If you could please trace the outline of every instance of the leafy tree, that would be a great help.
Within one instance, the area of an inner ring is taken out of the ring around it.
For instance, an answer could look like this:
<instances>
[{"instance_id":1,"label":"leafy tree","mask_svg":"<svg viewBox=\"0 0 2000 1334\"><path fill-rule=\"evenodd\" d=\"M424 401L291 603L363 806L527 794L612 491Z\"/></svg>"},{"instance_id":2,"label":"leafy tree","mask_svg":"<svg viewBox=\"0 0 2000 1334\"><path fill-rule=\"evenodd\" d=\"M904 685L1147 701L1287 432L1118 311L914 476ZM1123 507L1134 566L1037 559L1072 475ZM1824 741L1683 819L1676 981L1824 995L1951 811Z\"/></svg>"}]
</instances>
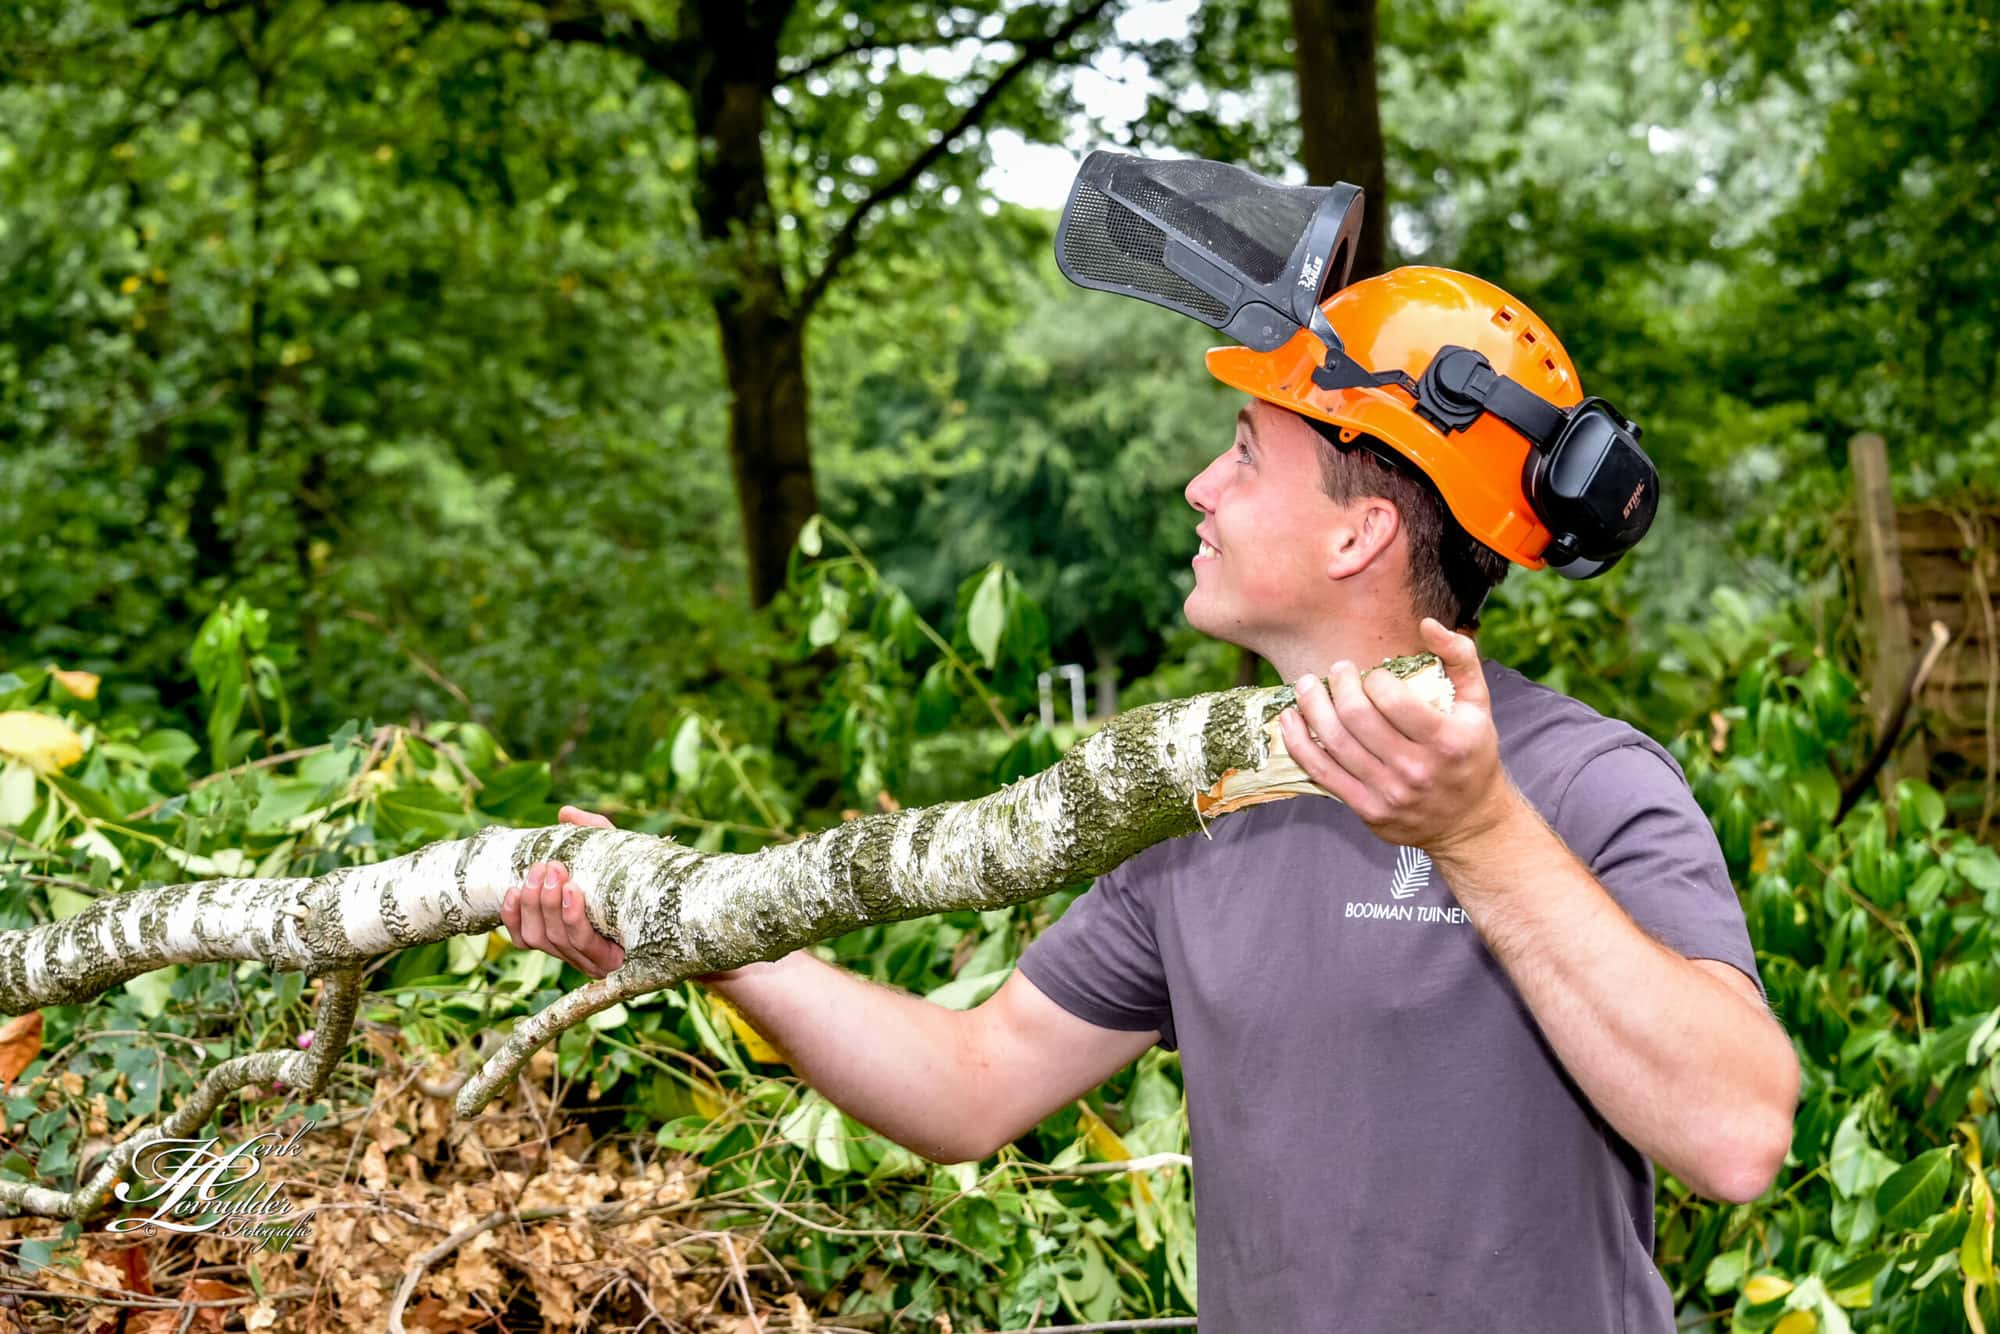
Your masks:
<instances>
[{"instance_id":1,"label":"leafy tree","mask_svg":"<svg viewBox=\"0 0 2000 1334\"><path fill-rule=\"evenodd\" d=\"M688 174L704 292L715 314L730 402L729 454L739 505L752 605L766 604L782 584L786 554L818 502L810 439L804 329L830 288L859 256L920 245L940 213L926 201L969 202L987 158L972 135L1007 122L1044 134L1073 110L1045 67L1076 58L1077 40L1111 10L1112 0L1084 0L1075 6L960 5L940 20L927 5L886 3L864 7L783 0L706 0L570 17L542 5L521 5L495 11L461 9L445 0L399 0L416 11L491 26L493 42L552 42L602 48L683 95L694 152ZM963 45L974 48L977 81L913 71L898 58L902 50Z\"/></svg>"}]
</instances>

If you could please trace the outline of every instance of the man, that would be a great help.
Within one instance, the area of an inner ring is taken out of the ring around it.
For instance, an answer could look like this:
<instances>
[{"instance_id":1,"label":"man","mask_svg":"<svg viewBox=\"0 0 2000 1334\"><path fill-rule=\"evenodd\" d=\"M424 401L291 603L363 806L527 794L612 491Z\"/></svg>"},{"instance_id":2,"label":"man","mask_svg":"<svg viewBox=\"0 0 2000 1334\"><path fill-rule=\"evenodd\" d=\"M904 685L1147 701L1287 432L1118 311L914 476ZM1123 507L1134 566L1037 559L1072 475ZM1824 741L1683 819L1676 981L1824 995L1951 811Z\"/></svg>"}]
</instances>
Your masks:
<instances>
[{"instance_id":1,"label":"man","mask_svg":"<svg viewBox=\"0 0 2000 1334\"><path fill-rule=\"evenodd\" d=\"M1195 627L1264 655L1299 692L1281 726L1292 757L1339 802L1302 798L1255 806L1143 852L1102 877L1026 950L1014 975L982 1006L960 1013L861 979L804 952L710 977L813 1085L860 1120L939 1162L984 1157L1157 1043L1181 1053L1193 1140L1203 1327L1214 1331L1673 1330L1672 1299L1652 1263L1654 1160L1705 1196L1747 1202L1767 1190L1787 1153L1800 1076L1790 1041L1767 1009L1743 917L1713 834L1670 754L1635 729L1478 657L1469 631L1491 586L1550 542L1518 480L1530 443L1501 420L1445 432L1394 387L1318 388L1281 352L1211 351L1210 370L1250 394L1228 448L1186 486L1200 544L1184 612ZM1404 269L1348 287L1323 304L1332 328L1366 366L1421 374L1442 345L1475 348L1502 374L1554 404L1582 399L1566 352L1525 306L1480 280L1438 269ZM559 867L536 867L502 910L515 938L601 975L623 956L588 927ZM1441 656L1457 691L1453 711L1440 716L1372 662L1422 649Z\"/></svg>"}]
</instances>

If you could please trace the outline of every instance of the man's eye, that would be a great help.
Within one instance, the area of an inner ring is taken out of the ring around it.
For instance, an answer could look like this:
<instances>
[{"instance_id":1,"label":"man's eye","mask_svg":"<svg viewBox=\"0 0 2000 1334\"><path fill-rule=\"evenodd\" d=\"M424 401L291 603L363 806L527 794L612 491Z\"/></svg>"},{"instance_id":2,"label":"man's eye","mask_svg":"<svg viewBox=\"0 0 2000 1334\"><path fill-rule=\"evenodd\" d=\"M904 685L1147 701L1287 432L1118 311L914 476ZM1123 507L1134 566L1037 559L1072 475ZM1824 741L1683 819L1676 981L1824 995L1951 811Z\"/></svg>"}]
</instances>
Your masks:
<instances>
[{"instance_id":1,"label":"man's eye","mask_svg":"<svg viewBox=\"0 0 2000 1334\"><path fill-rule=\"evenodd\" d=\"M1250 454L1246 443L1240 442L1237 445L1238 456L1245 461L1249 461Z\"/></svg>"}]
</instances>

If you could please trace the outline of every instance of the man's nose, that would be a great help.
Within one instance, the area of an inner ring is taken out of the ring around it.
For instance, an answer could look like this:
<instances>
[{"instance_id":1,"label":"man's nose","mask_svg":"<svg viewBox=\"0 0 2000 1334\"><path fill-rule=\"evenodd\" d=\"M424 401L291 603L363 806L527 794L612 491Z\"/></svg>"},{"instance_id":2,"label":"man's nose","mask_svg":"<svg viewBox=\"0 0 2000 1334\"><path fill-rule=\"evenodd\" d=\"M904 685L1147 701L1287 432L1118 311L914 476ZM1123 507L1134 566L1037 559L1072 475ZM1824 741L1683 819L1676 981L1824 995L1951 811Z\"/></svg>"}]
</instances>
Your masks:
<instances>
[{"instance_id":1,"label":"man's nose","mask_svg":"<svg viewBox=\"0 0 2000 1334\"><path fill-rule=\"evenodd\" d=\"M1184 489L1184 497L1190 506L1203 513L1213 512L1214 507L1213 500L1216 483L1212 480L1219 458L1206 467L1191 480Z\"/></svg>"}]
</instances>

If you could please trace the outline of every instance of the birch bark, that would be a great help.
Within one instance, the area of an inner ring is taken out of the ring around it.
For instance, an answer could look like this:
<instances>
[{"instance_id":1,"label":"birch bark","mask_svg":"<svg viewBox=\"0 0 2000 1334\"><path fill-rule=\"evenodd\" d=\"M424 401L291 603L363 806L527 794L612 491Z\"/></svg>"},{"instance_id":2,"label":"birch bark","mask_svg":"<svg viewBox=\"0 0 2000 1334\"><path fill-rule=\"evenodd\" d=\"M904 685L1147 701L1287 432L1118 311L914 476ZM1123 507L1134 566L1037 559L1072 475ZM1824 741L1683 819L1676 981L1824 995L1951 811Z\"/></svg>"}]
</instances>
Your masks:
<instances>
[{"instance_id":1,"label":"birch bark","mask_svg":"<svg viewBox=\"0 0 2000 1334\"><path fill-rule=\"evenodd\" d=\"M0 934L0 1014L86 1000L131 977L174 963L249 960L327 977L311 1053L260 1053L213 1070L193 1102L207 1102L256 1077L316 1088L329 1076L351 1028L362 962L379 954L498 926L501 897L539 860L564 862L595 927L626 949L624 966L522 1021L457 1095L459 1115L476 1114L546 1040L600 1009L692 976L777 957L864 925L952 911L1004 907L1101 874L1155 843L1203 828L1207 820L1258 802L1303 794L1328 796L1293 763L1278 729L1277 715L1295 701L1291 687L1239 689L1143 706L1115 717L1046 770L974 800L864 816L803 839L745 854L708 854L640 832L568 826L534 829L494 827L384 862L298 879L220 879L109 896L67 920ZM70 1194L0 1182L0 1205L75 1216L101 1205L117 1173ZM1450 708L1451 687L1435 657L1420 655L1378 665L1421 687L1437 708ZM126 1142L121 1164L155 1133Z\"/></svg>"}]
</instances>

